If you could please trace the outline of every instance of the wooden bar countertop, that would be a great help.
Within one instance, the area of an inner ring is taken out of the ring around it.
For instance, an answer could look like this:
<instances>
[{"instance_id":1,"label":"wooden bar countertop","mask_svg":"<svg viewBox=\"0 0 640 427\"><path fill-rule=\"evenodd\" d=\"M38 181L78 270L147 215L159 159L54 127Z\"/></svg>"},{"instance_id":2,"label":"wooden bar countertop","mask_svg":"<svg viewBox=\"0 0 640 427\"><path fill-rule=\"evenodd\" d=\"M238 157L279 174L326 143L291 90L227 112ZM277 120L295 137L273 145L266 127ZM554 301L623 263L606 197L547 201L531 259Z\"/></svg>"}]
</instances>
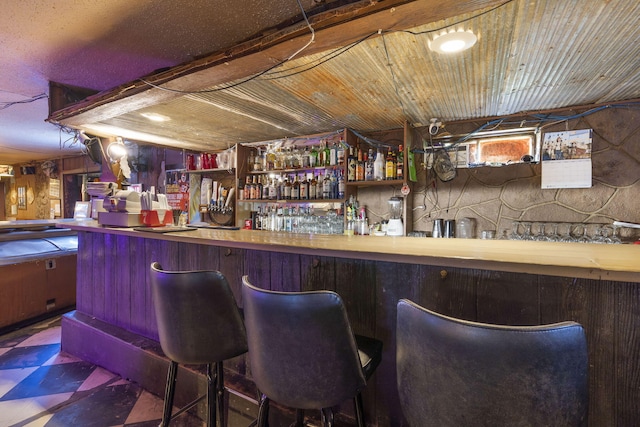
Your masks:
<instances>
[{"instance_id":1,"label":"wooden bar countertop","mask_svg":"<svg viewBox=\"0 0 640 427\"><path fill-rule=\"evenodd\" d=\"M103 227L93 220L65 221L61 226L75 230L188 243L287 253L335 257L451 267L471 268L568 277L576 277L631 282L640 282L640 245L624 244L564 243L552 242L469 239L439 239L420 237L360 236L298 234L249 230L233 230L206 228L190 229L186 231L166 232L137 231L131 228Z\"/></svg>"}]
</instances>

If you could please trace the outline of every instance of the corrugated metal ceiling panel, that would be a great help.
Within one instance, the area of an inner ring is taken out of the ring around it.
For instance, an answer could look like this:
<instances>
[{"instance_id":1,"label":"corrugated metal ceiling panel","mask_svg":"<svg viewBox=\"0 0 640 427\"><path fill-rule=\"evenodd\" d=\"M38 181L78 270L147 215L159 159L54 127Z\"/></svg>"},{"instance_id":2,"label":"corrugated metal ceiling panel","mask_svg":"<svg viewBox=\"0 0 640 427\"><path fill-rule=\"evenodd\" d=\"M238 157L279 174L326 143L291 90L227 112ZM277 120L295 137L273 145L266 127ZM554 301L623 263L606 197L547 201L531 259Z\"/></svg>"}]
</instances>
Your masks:
<instances>
[{"instance_id":1,"label":"corrugated metal ceiling panel","mask_svg":"<svg viewBox=\"0 0 640 427\"><path fill-rule=\"evenodd\" d=\"M148 109L173 118L168 124L151 126L135 112L104 122L112 126L135 127L143 132L157 133L191 143L203 149L225 148L231 143L257 141L322 132L344 127L367 131L401 127L405 120L417 125L426 125L433 116L445 121L515 114L519 112L614 101L640 97L640 28L637 24L640 13L640 2L629 0L594 0L542 1L516 0L478 17L464 16L415 28L410 32L390 32L374 36L351 48L297 58L270 72L232 88L206 93L191 94ZM461 54L446 56L432 52L428 46L432 31L456 23L456 28L472 29L479 38L475 47Z\"/></svg>"}]
</instances>

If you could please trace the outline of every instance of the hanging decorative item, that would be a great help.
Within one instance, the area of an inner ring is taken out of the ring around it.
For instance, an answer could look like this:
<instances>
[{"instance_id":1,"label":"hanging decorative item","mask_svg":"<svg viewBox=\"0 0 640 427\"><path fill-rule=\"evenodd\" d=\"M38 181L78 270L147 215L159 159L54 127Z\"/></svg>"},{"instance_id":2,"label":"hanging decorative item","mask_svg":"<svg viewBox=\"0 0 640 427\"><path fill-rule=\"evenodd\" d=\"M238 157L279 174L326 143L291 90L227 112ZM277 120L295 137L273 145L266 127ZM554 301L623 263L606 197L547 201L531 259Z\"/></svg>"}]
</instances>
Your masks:
<instances>
[{"instance_id":1,"label":"hanging decorative item","mask_svg":"<svg viewBox=\"0 0 640 427\"><path fill-rule=\"evenodd\" d=\"M58 169L57 164L55 161L49 160L48 161L44 161L41 165L42 170L45 176L52 179L57 179L58 177Z\"/></svg>"},{"instance_id":2,"label":"hanging decorative item","mask_svg":"<svg viewBox=\"0 0 640 427\"><path fill-rule=\"evenodd\" d=\"M26 195L27 199L27 203L30 205L34 203L35 197L34 192L32 187L28 187Z\"/></svg>"}]
</instances>

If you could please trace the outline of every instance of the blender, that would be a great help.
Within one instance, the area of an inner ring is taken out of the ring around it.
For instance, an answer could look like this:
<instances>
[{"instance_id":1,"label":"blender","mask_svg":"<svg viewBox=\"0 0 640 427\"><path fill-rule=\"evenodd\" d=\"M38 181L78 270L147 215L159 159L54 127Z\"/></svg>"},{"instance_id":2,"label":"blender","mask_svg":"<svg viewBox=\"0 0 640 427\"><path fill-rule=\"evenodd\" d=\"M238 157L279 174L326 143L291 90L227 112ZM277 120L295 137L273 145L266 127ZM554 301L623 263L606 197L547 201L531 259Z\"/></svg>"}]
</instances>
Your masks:
<instances>
[{"instance_id":1,"label":"blender","mask_svg":"<svg viewBox=\"0 0 640 427\"><path fill-rule=\"evenodd\" d=\"M404 229L402 221L402 198L397 197L393 196L388 201L390 209L390 217L388 221L387 230L387 235L392 236L404 236Z\"/></svg>"}]
</instances>

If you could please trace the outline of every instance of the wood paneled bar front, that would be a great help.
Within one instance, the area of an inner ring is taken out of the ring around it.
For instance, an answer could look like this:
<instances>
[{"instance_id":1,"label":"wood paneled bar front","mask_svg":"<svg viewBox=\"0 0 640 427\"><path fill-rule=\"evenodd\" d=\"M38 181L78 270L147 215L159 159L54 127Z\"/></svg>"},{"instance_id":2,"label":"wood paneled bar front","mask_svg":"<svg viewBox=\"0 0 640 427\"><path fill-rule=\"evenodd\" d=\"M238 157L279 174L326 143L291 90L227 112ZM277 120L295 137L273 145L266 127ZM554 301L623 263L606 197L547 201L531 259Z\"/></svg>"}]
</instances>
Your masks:
<instances>
[{"instance_id":1,"label":"wood paneled bar front","mask_svg":"<svg viewBox=\"0 0 640 427\"><path fill-rule=\"evenodd\" d=\"M376 337L384 342L383 361L363 394L368 422L377 426L404 426L396 391L395 360L395 335L396 301L406 297L424 306L447 315L475 321L516 325L531 325L568 320L580 321L587 333L590 362L590 426L632 426L640 416L640 246L402 237L307 235L240 230L201 229L162 234L103 227L92 221L64 224L78 232L77 310L63 317L62 349L134 380L152 392L163 393L166 364L159 347L148 276L150 263L157 260L167 269L218 269L227 277L241 306L241 277L246 273L257 286L282 291L329 289L338 292L345 301L355 333ZM255 399L250 367L242 356L226 364L228 386L236 392ZM177 401L186 400L205 387L198 374L186 372L180 379L193 385L178 392ZM349 417L351 410L348 401L341 413Z\"/></svg>"}]
</instances>

